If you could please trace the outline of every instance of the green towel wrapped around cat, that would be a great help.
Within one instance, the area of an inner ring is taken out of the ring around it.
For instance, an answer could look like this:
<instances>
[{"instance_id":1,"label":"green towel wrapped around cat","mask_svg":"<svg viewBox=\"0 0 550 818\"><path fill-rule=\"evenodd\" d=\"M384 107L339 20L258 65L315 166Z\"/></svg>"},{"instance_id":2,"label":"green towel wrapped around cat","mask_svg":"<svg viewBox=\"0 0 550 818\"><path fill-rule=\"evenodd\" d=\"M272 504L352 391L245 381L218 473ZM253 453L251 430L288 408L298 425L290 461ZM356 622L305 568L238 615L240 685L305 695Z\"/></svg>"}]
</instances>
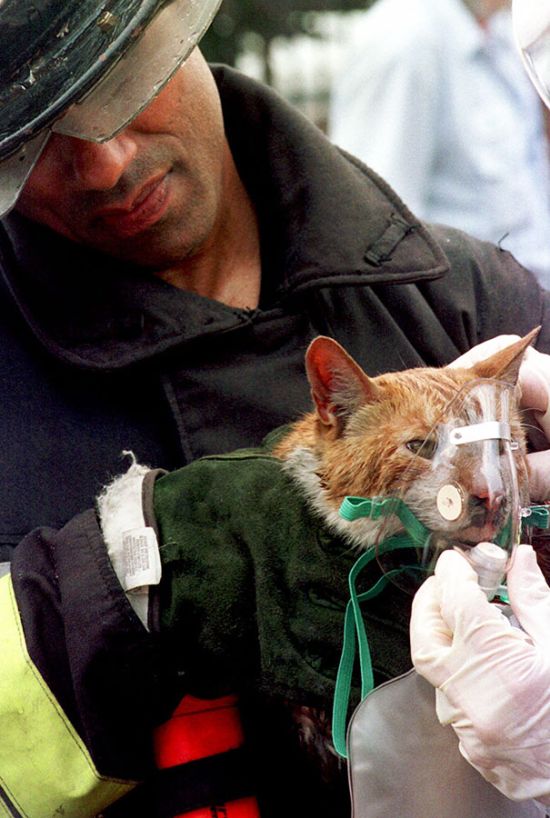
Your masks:
<instances>
[{"instance_id":1,"label":"green towel wrapped around cat","mask_svg":"<svg viewBox=\"0 0 550 818\"><path fill-rule=\"evenodd\" d=\"M204 698L253 689L301 705L330 708L341 649L344 612L349 597L348 574L361 549L375 547L382 531L396 532L400 524L387 518L347 521L339 515L340 504L349 495L368 498L395 496L397 488L421 523L434 530L434 485L434 428L444 427L450 410L456 415L456 396L479 379L507 384L512 396L508 424L521 499L526 495L525 441L513 393L523 352L535 336L537 330L471 368L419 368L370 378L333 339L318 337L310 344L305 361L315 409L291 425L273 432L259 448L206 457L172 473L147 472L135 464L124 479L143 482L143 512L146 524L157 530L163 579L149 590L149 626L159 628L182 682L182 690ZM400 674L410 668L408 628L411 595L392 583L363 609L376 683ZM485 537L501 501L493 496L490 502L475 459L476 446L453 465L461 474L446 485L459 483L460 514L444 513L440 531L473 542ZM104 530L117 573L117 540L127 521L118 524L112 486L98 502ZM370 587L380 576L381 568L375 560L366 570L365 585ZM480 426L485 417L473 417L470 401L466 423ZM503 445L496 439L496 456Z\"/></svg>"}]
</instances>

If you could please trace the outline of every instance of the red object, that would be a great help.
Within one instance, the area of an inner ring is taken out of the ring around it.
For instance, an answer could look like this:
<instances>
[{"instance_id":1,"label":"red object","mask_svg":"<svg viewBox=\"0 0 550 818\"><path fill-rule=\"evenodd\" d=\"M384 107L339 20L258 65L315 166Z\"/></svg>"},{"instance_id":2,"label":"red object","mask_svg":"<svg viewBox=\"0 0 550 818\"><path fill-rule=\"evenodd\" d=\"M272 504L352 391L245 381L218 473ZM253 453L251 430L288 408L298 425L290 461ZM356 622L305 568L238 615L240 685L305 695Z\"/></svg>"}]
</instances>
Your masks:
<instances>
[{"instance_id":1,"label":"red object","mask_svg":"<svg viewBox=\"0 0 550 818\"><path fill-rule=\"evenodd\" d=\"M155 755L157 766L161 769L183 764L240 747L244 740L236 696L228 696L212 700L202 700L188 695L184 697L170 719L155 730ZM253 796L221 804L214 804L173 817L175 818L260 818L257 802Z\"/></svg>"}]
</instances>

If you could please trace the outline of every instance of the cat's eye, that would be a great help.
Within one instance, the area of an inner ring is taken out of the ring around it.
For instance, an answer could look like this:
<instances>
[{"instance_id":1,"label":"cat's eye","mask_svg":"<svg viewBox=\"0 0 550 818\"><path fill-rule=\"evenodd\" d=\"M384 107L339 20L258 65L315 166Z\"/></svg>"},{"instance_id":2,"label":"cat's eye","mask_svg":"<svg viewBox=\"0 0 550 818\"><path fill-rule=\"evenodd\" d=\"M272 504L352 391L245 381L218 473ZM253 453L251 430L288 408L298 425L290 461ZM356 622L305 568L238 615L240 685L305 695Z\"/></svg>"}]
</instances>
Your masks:
<instances>
[{"instance_id":1,"label":"cat's eye","mask_svg":"<svg viewBox=\"0 0 550 818\"><path fill-rule=\"evenodd\" d=\"M436 450L436 441L429 438L427 439L415 439L407 442L406 446L409 451L426 459L432 459Z\"/></svg>"}]
</instances>

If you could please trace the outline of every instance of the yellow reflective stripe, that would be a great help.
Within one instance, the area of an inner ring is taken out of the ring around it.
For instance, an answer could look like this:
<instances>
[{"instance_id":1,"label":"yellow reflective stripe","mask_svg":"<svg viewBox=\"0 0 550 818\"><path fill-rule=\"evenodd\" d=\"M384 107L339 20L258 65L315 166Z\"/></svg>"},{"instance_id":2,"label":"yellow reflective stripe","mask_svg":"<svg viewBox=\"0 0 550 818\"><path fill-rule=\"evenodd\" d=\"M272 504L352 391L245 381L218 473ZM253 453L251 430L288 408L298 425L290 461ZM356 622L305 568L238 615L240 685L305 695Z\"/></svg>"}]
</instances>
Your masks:
<instances>
[{"instance_id":1,"label":"yellow reflective stripe","mask_svg":"<svg viewBox=\"0 0 550 818\"><path fill-rule=\"evenodd\" d=\"M88 818L95 815L135 786L135 782L121 781L103 777L98 773L84 744L72 726L28 655L10 576L0 578L0 722L2 726L0 740L0 786L17 811L25 818L45 818L62 815L66 818ZM12 813L0 804L0 816L11 818Z\"/></svg>"},{"instance_id":2,"label":"yellow reflective stripe","mask_svg":"<svg viewBox=\"0 0 550 818\"><path fill-rule=\"evenodd\" d=\"M0 818L13 818L13 817L6 807L4 807L0 797Z\"/></svg>"}]
</instances>

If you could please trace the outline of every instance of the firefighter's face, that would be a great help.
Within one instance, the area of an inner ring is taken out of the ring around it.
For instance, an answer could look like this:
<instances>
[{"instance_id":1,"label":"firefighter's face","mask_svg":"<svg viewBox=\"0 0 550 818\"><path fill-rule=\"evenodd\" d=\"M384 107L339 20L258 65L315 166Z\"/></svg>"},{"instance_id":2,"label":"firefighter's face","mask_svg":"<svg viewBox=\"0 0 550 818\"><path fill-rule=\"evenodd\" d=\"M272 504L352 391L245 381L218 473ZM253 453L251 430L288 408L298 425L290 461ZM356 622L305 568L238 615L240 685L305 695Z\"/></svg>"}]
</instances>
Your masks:
<instances>
[{"instance_id":1,"label":"firefighter's face","mask_svg":"<svg viewBox=\"0 0 550 818\"><path fill-rule=\"evenodd\" d=\"M224 185L229 153L224 134L222 114L217 90L209 68L196 48L191 56L160 93L118 136L104 143L96 143L57 134L52 134L20 197L17 208L22 214L55 230L70 239L122 259L153 267L166 266L193 254L207 239L223 209Z\"/></svg>"}]
</instances>

